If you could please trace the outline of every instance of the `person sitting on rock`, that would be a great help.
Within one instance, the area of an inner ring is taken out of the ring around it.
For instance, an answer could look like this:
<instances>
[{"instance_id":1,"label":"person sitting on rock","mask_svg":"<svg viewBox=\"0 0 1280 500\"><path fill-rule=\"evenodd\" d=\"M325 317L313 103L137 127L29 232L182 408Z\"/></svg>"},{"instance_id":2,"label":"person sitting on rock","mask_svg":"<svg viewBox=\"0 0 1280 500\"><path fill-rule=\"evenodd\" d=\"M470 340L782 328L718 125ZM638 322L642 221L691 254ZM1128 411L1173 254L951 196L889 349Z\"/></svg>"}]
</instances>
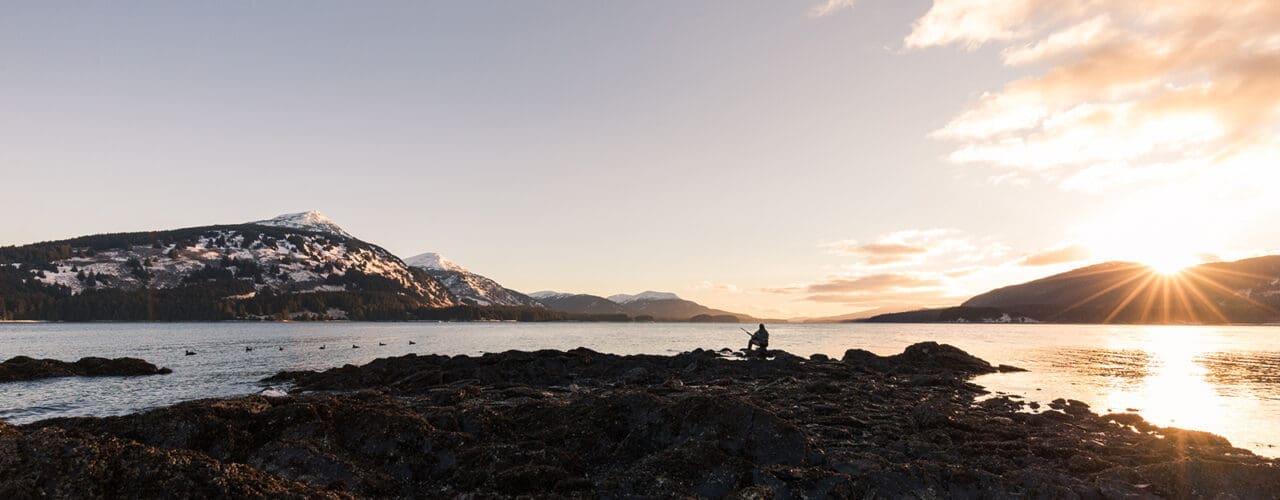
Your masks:
<instances>
[{"instance_id":1,"label":"person sitting on rock","mask_svg":"<svg viewBox=\"0 0 1280 500\"><path fill-rule=\"evenodd\" d=\"M758 353L763 358L767 353L769 333L766 329L764 324L759 324L758 330L754 333L752 335L747 347L747 355L751 354L753 345L759 346Z\"/></svg>"}]
</instances>

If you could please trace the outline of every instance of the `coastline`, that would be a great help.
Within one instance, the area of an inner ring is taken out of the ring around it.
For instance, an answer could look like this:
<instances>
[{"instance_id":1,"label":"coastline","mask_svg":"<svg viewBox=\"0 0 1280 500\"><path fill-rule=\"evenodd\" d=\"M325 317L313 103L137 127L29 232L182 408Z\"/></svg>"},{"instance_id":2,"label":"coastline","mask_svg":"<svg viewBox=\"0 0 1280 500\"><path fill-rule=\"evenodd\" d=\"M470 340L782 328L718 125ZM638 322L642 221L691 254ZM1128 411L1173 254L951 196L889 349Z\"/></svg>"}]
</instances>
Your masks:
<instances>
[{"instance_id":1,"label":"coastline","mask_svg":"<svg viewBox=\"0 0 1280 500\"><path fill-rule=\"evenodd\" d=\"M153 458L197 468L206 476L178 467L184 493L224 496L233 491L327 496L592 495L813 496L987 495L1182 496L1192 492L1242 495L1280 486L1278 461L1258 457L1213 434L1152 426L1133 414L1097 415L1081 402L1058 400L1041 409L1004 396L978 400L987 393L968 379L998 368L949 346L925 343L888 357L850 349L840 361L819 355L806 359L778 351L769 361L732 359L721 352L698 350L670 356L615 356L585 350L498 353L479 356L404 356L316 372L281 373L267 380L295 387L290 397L248 397L188 402L123 417L52 419L18 427L0 425L0 451L24 450L0 460L0 489L63 479L65 493L124 495L141 492L157 481L141 478L129 484L95 485L93 472L64 468L66 456L39 451L73 442L112 471L131 470ZM62 469L67 479L48 475Z\"/></svg>"}]
</instances>

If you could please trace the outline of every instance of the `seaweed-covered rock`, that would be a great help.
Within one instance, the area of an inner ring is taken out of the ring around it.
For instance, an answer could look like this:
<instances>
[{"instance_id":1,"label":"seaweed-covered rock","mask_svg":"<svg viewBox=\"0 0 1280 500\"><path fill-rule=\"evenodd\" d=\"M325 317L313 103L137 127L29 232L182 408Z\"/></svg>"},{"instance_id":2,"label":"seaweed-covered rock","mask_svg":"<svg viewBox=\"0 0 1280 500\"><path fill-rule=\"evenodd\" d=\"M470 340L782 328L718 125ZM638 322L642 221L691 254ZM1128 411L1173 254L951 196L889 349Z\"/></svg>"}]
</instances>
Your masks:
<instances>
[{"instance_id":1,"label":"seaweed-covered rock","mask_svg":"<svg viewBox=\"0 0 1280 500\"><path fill-rule=\"evenodd\" d=\"M32 466L67 472L84 461L77 456L48 454L72 441L113 447L96 456L101 468L67 473L76 478L96 478L112 489L92 490L86 482L58 494L94 496L147 495L152 491L112 482L124 472L160 467L162 479L184 471L174 496L249 496L323 493L373 497L438 497L476 496L789 498L798 497L1254 497L1280 490L1280 467L1209 433L1157 427L1132 414L1097 415L1082 403L1062 399L1041 413L1027 413L1027 404L1005 397L978 399L986 393L965 378L995 368L952 347L929 343L888 358L853 350L840 363L779 354L770 360L740 360L701 350L674 356L616 356L584 350L499 353L476 357L408 356L320 372L283 373L272 379L297 383L292 397L195 401L123 417L54 419L16 428L0 426L0 490L21 497L45 494L52 485L26 479ZM206 484L219 473L229 478L220 491ZM179 461L153 466L153 456Z\"/></svg>"},{"instance_id":2,"label":"seaweed-covered rock","mask_svg":"<svg viewBox=\"0 0 1280 500\"><path fill-rule=\"evenodd\" d=\"M0 423L0 495L9 498L55 497L62 498L340 498L344 495L321 490L265 473L247 465L220 462L197 452L185 450L164 450L119 438L95 436L80 432L55 428L15 429Z\"/></svg>"}]
</instances>

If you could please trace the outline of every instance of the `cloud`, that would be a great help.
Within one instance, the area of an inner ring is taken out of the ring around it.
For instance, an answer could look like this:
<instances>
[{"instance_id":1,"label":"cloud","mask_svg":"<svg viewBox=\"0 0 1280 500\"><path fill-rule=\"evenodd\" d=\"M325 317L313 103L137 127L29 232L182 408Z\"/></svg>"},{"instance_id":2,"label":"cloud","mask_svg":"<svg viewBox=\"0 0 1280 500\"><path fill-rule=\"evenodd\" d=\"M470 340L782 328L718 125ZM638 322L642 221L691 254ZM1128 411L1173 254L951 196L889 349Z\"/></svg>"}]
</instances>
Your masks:
<instances>
[{"instance_id":1,"label":"cloud","mask_svg":"<svg viewBox=\"0 0 1280 500\"><path fill-rule=\"evenodd\" d=\"M694 289L701 290L705 290L722 293L734 294L741 293L742 290L737 286L732 284L715 283L708 281L703 281L696 285Z\"/></svg>"},{"instance_id":2,"label":"cloud","mask_svg":"<svg viewBox=\"0 0 1280 500\"><path fill-rule=\"evenodd\" d=\"M824 4L816 5L810 9L809 14L812 17L823 17L838 11L853 7L856 0L826 0Z\"/></svg>"},{"instance_id":3,"label":"cloud","mask_svg":"<svg viewBox=\"0 0 1280 500\"><path fill-rule=\"evenodd\" d=\"M834 304L859 308L877 308L898 311L932 307L953 306L964 301L968 297L952 295L942 290L921 290L916 292L870 295L820 294L807 296L804 300L817 303Z\"/></svg>"},{"instance_id":4,"label":"cloud","mask_svg":"<svg viewBox=\"0 0 1280 500\"><path fill-rule=\"evenodd\" d=\"M780 294L796 294L803 293L816 294L839 293L851 293L866 294L902 290L939 287L943 284L938 278L918 273L882 273L866 275L842 275L830 276L817 282L762 289L762 292Z\"/></svg>"},{"instance_id":5,"label":"cloud","mask_svg":"<svg viewBox=\"0 0 1280 500\"><path fill-rule=\"evenodd\" d=\"M819 245L830 254L855 259L839 267L839 271L814 281L758 290L766 293L791 295L802 301L817 303L846 305L864 309L891 307L899 310L912 308L954 304L962 301L963 281L976 278L984 269L1008 264L1010 247L994 237L976 237L957 229L943 228L907 229L883 234L867 241L850 239Z\"/></svg>"},{"instance_id":6,"label":"cloud","mask_svg":"<svg viewBox=\"0 0 1280 500\"><path fill-rule=\"evenodd\" d=\"M914 275L893 273L879 274L855 277L838 277L806 286L805 291L812 293L873 293L901 289L928 288L941 286L941 282L937 279L923 278Z\"/></svg>"},{"instance_id":7,"label":"cloud","mask_svg":"<svg viewBox=\"0 0 1280 500\"><path fill-rule=\"evenodd\" d=\"M861 256L868 265L881 265L912 261L916 256L920 256L928 253L929 249L923 246L913 245L905 243L897 243L887 242L860 244L852 239L825 245L829 250L836 254Z\"/></svg>"},{"instance_id":8,"label":"cloud","mask_svg":"<svg viewBox=\"0 0 1280 500\"><path fill-rule=\"evenodd\" d=\"M939 263L950 262L975 262L985 260L993 255L1000 255L1007 252L1007 246L991 240L976 240L955 229L908 229L885 234L868 243L861 243L856 240L846 240L820 245L830 253L837 255L858 257L855 267L862 268L909 264L917 265L927 262Z\"/></svg>"},{"instance_id":9,"label":"cloud","mask_svg":"<svg viewBox=\"0 0 1280 500\"><path fill-rule=\"evenodd\" d=\"M1025 266L1043 266L1080 261L1089 258L1091 254L1088 249L1080 245L1069 245L1029 255L1020 261L1020 265Z\"/></svg>"},{"instance_id":10,"label":"cloud","mask_svg":"<svg viewBox=\"0 0 1280 500\"><path fill-rule=\"evenodd\" d=\"M997 91L985 94L932 136L958 144L948 158L956 163L990 165L1005 174L1012 171L1031 173L1068 190L1105 191L1122 185L1185 180L1240 159L1273 157L1276 133L1280 132L1280 30L1280 3L1273 0L1245 0L1229 2L1146 0L935 0L929 11L914 23L904 45L917 49L950 45L972 48L988 44L1001 45L1004 64L1043 70L1034 76L1013 81ZM1251 160L1252 173L1269 174L1267 162Z\"/></svg>"}]
</instances>

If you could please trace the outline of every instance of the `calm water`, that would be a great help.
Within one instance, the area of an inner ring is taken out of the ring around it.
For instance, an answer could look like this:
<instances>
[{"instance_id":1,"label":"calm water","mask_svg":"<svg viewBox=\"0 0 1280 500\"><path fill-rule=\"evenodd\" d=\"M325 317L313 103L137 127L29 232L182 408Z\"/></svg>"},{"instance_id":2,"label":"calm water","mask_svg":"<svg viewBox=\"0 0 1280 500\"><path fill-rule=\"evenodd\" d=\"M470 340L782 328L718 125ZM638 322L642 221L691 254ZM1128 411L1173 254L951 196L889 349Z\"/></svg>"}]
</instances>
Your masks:
<instances>
[{"instance_id":1,"label":"calm water","mask_svg":"<svg viewBox=\"0 0 1280 500\"><path fill-rule=\"evenodd\" d=\"M138 357L175 370L171 375L139 378L59 379L0 385L0 418L16 424L58 416L121 414L191 399L257 393L265 388L258 380L283 370L320 369L410 353L475 354L507 350L564 349L583 346L603 352L667 354L698 348L743 347L748 337L733 325L669 324L315 323L223 323L211 324L0 324L0 360L18 355L74 360L84 356ZM1044 403L1061 396L1086 401L1098 412L1135 410L1154 423L1209 431L1227 436L1234 444L1271 457L1280 455L1280 327L1176 327L1026 325L892 325L885 324L779 325L771 328L771 346L802 355L822 353L839 358L847 348L861 348L884 355L899 353L908 344L928 340L950 343L994 363L1012 364L1032 370L1027 373L986 375L975 380L986 388ZM183 356L189 348L197 356Z\"/></svg>"}]
</instances>

